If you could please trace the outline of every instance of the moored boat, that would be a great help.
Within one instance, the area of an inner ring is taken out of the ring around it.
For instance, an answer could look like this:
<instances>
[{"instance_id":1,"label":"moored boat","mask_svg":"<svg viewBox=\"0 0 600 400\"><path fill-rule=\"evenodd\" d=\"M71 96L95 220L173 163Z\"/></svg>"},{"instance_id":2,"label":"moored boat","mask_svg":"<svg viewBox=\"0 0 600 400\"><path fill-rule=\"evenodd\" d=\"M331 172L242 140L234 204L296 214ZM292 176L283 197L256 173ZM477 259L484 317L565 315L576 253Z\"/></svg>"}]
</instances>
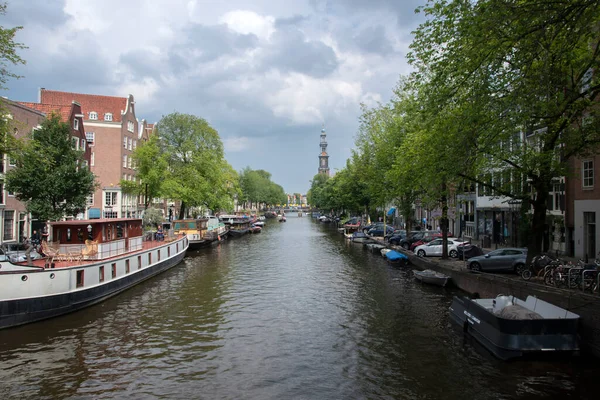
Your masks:
<instances>
[{"instance_id":1,"label":"moored boat","mask_svg":"<svg viewBox=\"0 0 600 400\"><path fill-rule=\"evenodd\" d=\"M384 255L389 262L395 264L407 265L409 262L409 257L404 254L393 250L390 251L385 253L385 255Z\"/></svg>"},{"instance_id":2,"label":"moored boat","mask_svg":"<svg viewBox=\"0 0 600 400\"><path fill-rule=\"evenodd\" d=\"M462 327L464 332L469 334L500 359L509 359L526 355L557 354L573 354L579 352L578 333L579 315L532 296L528 296L525 301L514 296L499 295L495 298L479 299L471 299L467 297L454 296L450 309L450 317L453 322L458 324Z\"/></svg>"},{"instance_id":3,"label":"moored boat","mask_svg":"<svg viewBox=\"0 0 600 400\"><path fill-rule=\"evenodd\" d=\"M208 218L193 219L195 218L187 218L189 219L175 220L172 222L175 235L180 235L184 234L188 237L189 245L188 250L195 250L213 241L206 237Z\"/></svg>"},{"instance_id":4,"label":"moored boat","mask_svg":"<svg viewBox=\"0 0 600 400\"><path fill-rule=\"evenodd\" d=\"M253 220L246 215L220 215L219 220L225 224L229 229L229 235L233 237L238 237L246 234L250 232L250 227Z\"/></svg>"},{"instance_id":5,"label":"moored boat","mask_svg":"<svg viewBox=\"0 0 600 400\"><path fill-rule=\"evenodd\" d=\"M416 270L412 271L415 278L423 283L431 284L436 286L445 287L448 282L451 278L449 276L439 272L427 269L422 271Z\"/></svg>"},{"instance_id":6,"label":"moored boat","mask_svg":"<svg viewBox=\"0 0 600 400\"><path fill-rule=\"evenodd\" d=\"M46 258L33 260L33 267L25 263L13 264L7 261L0 262L0 329L22 325L76 311L100 302L121 292L178 264L183 258L188 247L188 239L186 235L174 236L166 235L164 240L156 241L152 235L144 237L141 219L131 218L115 219L72 220L49 223L51 242L42 242Z\"/></svg>"}]
</instances>

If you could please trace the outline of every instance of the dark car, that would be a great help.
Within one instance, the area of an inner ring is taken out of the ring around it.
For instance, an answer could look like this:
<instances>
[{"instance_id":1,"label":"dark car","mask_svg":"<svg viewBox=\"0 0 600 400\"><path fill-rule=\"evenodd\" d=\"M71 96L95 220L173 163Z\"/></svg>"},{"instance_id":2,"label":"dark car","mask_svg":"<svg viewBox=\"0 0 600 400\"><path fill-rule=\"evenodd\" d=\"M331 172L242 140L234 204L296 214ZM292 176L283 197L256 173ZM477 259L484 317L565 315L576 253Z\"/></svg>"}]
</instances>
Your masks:
<instances>
[{"instance_id":1,"label":"dark car","mask_svg":"<svg viewBox=\"0 0 600 400\"><path fill-rule=\"evenodd\" d=\"M400 240L399 245L403 248L407 250L409 250L412 244L420 240L424 237L425 231L411 231L404 239Z\"/></svg>"},{"instance_id":2,"label":"dark car","mask_svg":"<svg viewBox=\"0 0 600 400\"><path fill-rule=\"evenodd\" d=\"M396 230L389 238L389 240L388 240L390 244L399 245L401 240L405 238L406 236L406 231L404 230Z\"/></svg>"},{"instance_id":3,"label":"dark car","mask_svg":"<svg viewBox=\"0 0 600 400\"><path fill-rule=\"evenodd\" d=\"M468 268L475 271L513 271L520 274L525 267L527 255L527 248L502 248L490 252L484 255L469 258L468 263Z\"/></svg>"},{"instance_id":4,"label":"dark car","mask_svg":"<svg viewBox=\"0 0 600 400\"><path fill-rule=\"evenodd\" d=\"M381 226L377 226L371 229L367 232L368 235L374 237L387 237L391 236L394 232L395 231L393 227L389 225L385 225L385 236L384 233L384 227L382 224Z\"/></svg>"}]
</instances>

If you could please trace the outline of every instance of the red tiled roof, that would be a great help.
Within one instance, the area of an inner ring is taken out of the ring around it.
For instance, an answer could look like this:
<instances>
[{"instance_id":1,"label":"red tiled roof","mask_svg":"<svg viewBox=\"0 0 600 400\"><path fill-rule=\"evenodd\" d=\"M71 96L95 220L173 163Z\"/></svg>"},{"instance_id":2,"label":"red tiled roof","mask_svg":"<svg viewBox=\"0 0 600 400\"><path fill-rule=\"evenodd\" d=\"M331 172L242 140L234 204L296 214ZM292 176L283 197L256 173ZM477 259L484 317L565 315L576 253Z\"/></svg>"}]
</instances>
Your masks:
<instances>
[{"instance_id":1,"label":"red tiled roof","mask_svg":"<svg viewBox=\"0 0 600 400\"><path fill-rule=\"evenodd\" d=\"M89 112L94 111L98 113L98 121L104 121L104 113L112 113L112 122L121 122L121 112L126 110L128 97L118 97L97 95L74 93L49 90L45 89L40 89L40 95L41 103L69 105L74 101L78 102L81 106L84 120L89 120Z\"/></svg>"},{"instance_id":2,"label":"red tiled roof","mask_svg":"<svg viewBox=\"0 0 600 400\"><path fill-rule=\"evenodd\" d=\"M17 102L24 106L41 112L47 115L49 115L55 112L61 117L61 121L65 122L69 122L72 106L71 104L67 105L44 104L27 102Z\"/></svg>"}]
</instances>

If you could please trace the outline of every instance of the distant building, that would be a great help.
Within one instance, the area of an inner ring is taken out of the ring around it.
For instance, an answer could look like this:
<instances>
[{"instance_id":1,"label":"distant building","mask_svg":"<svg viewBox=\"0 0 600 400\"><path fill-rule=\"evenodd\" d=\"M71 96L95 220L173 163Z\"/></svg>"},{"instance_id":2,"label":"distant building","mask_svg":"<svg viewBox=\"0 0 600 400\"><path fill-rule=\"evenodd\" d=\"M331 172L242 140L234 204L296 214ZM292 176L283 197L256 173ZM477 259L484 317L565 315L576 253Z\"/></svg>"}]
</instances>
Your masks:
<instances>
[{"instance_id":1,"label":"distant building","mask_svg":"<svg viewBox=\"0 0 600 400\"><path fill-rule=\"evenodd\" d=\"M329 177L330 171L328 164L328 159L329 157L326 150L327 149L327 145L325 129L324 128L321 130L320 141L321 152L319 156L319 163L318 174L324 174Z\"/></svg>"}]
</instances>

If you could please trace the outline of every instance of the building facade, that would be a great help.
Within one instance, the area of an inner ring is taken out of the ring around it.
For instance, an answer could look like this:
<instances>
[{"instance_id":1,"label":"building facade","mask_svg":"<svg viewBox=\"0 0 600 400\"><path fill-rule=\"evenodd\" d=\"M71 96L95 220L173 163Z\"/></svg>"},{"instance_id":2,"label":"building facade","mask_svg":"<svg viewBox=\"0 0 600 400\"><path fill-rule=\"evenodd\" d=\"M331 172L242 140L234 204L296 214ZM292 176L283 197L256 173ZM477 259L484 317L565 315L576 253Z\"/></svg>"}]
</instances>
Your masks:
<instances>
[{"instance_id":1,"label":"building facade","mask_svg":"<svg viewBox=\"0 0 600 400\"><path fill-rule=\"evenodd\" d=\"M135 102L133 96L119 97L74 93L49 90L41 88L39 99L41 104L49 104L66 105L74 101L81 105L86 140L90 150L90 169L96 175L99 187L89 199L88 204L87 218L109 218L138 217L143 209L142 199L138 196L127 195L122 192L120 184L121 180L137 181L135 166L133 162L132 155L140 140L144 138L148 131L143 123L138 122L135 112Z\"/></svg>"},{"instance_id":2,"label":"building facade","mask_svg":"<svg viewBox=\"0 0 600 400\"><path fill-rule=\"evenodd\" d=\"M4 174L9 170L17 166L8 155L0 153L0 243L5 244L16 243L21 242L23 237L29 237L31 233L32 224L36 222L31 220L31 216L27 213L25 205L16 198L14 194L5 190L4 179ZM27 107L15 102L3 99L0 101L2 109L2 116L8 127L8 132L12 132L15 137L20 138L26 137L30 133L39 128L46 117L44 113Z\"/></svg>"}]
</instances>

